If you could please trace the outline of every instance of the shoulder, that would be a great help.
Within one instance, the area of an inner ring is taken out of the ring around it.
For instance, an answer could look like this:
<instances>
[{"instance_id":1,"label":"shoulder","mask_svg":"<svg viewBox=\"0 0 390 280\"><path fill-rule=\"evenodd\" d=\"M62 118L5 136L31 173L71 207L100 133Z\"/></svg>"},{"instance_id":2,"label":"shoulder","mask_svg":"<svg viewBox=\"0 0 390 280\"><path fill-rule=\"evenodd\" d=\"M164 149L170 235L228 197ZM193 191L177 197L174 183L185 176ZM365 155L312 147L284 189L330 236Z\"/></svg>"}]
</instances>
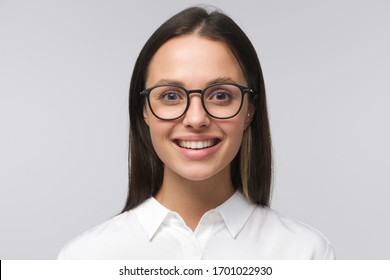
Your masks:
<instances>
[{"instance_id":1,"label":"shoulder","mask_svg":"<svg viewBox=\"0 0 390 280\"><path fill-rule=\"evenodd\" d=\"M268 244L272 244L274 249L280 253L279 256L284 256L285 259L334 259L335 257L334 252L328 239L320 232L314 228L302 222L290 218L272 209L265 207L257 206L254 211L250 219L251 227L257 230L262 239L266 239Z\"/></svg>"},{"instance_id":2,"label":"shoulder","mask_svg":"<svg viewBox=\"0 0 390 280\"><path fill-rule=\"evenodd\" d=\"M118 215L107 221L85 232L68 242L61 250L58 256L58 259L96 259L105 258L106 256L110 256L110 251L117 252L117 248L122 246L122 240L130 240L127 238L123 238L123 236L130 235L136 233L139 226L138 221L132 211L128 211Z\"/></svg>"}]
</instances>

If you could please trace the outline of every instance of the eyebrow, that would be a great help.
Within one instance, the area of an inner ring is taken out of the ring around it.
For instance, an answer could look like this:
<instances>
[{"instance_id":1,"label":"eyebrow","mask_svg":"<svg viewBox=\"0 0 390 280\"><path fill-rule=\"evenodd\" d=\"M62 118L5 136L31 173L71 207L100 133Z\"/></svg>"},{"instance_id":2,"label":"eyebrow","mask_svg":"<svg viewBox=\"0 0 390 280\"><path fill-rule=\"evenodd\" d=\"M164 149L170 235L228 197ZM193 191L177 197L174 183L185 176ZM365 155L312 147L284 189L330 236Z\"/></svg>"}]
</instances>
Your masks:
<instances>
[{"instance_id":1,"label":"eyebrow","mask_svg":"<svg viewBox=\"0 0 390 280\"><path fill-rule=\"evenodd\" d=\"M158 81L154 86L164 84L176 85L179 86L184 87L184 82L179 80L169 79L162 79ZM228 82L229 83L236 83L234 80L228 77L218 77L218 78L210 80L206 83L206 86L213 84L220 83Z\"/></svg>"},{"instance_id":2,"label":"eyebrow","mask_svg":"<svg viewBox=\"0 0 390 280\"><path fill-rule=\"evenodd\" d=\"M184 83L179 80L167 79L160 79L160 80L156 82L154 86L159 85L165 84L176 85L183 87L184 87Z\"/></svg>"}]
</instances>

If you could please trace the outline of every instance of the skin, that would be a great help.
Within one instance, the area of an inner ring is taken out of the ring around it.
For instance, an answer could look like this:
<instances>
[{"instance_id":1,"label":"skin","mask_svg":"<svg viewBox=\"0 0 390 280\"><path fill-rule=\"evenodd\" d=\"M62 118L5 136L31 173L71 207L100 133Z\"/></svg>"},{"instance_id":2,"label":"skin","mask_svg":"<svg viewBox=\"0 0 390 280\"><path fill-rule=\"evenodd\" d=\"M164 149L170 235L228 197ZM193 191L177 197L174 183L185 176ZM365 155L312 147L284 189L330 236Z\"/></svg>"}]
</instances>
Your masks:
<instances>
[{"instance_id":1,"label":"skin","mask_svg":"<svg viewBox=\"0 0 390 280\"><path fill-rule=\"evenodd\" d=\"M164 164L164 178L160 191L155 197L160 203L169 209L178 213L192 230L195 230L202 215L209 210L214 208L226 201L235 191L230 178L230 166L231 162L239 150L244 130L248 125L253 114L254 108L248 101L246 96L241 110L238 115L233 118L225 120L215 119L207 115L202 106L200 96L196 94L191 94L190 106L186 114L179 119L167 121L157 119L151 112L148 106L144 106L144 118L150 130L152 142L156 152ZM148 70L146 87L169 82L179 83L187 89L202 89L217 80L224 80L246 86L247 84L239 64L232 52L225 43L193 34L173 38L160 47L151 60ZM218 139L218 144L212 148L201 150L191 150L180 148L177 142L181 140L206 140L208 139Z\"/></svg>"}]
</instances>

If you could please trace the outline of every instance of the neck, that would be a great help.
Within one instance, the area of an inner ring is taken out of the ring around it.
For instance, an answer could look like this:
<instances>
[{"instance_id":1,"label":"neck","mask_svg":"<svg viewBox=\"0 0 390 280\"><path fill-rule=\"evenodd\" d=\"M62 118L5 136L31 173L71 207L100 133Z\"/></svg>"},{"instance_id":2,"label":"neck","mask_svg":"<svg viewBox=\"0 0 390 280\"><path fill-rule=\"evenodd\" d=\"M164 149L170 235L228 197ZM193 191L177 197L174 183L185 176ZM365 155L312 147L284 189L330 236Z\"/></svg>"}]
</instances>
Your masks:
<instances>
[{"instance_id":1,"label":"neck","mask_svg":"<svg viewBox=\"0 0 390 280\"><path fill-rule=\"evenodd\" d=\"M182 177L167 168L164 169L164 179L160 190L155 197L160 203L169 209L178 213L183 218L187 225L189 227L194 231L202 216L208 211L215 208L232 196L235 191L230 178L230 168L229 166L218 174L208 179L200 181L192 181Z\"/></svg>"}]
</instances>

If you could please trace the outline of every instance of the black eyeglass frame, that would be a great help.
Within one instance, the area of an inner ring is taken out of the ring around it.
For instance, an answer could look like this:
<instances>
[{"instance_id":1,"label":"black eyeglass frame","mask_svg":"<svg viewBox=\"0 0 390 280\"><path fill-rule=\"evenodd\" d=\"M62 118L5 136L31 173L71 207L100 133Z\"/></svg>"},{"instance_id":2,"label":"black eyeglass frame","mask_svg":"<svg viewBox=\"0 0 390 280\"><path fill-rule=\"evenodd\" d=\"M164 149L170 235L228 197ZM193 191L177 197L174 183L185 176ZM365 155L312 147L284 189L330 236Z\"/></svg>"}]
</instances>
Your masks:
<instances>
[{"instance_id":1,"label":"black eyeglass frame","mask_svg":"<svg viewBox=\"0 0 390 280\"><path fill-rule=\"evenodd\" d=\"M202 90L198 89L188 90L181 86L174 84L161 84L145 89L139 94L147 98L149 107L153 115L157 118L161 120L175 120L181 118L187 111L190 105L190 94L195 93L199 93L201 98L203 108L208 115L216 119L229 119L234 117L240 112L242 107L245 94L254 94L254 90L250 88L238 84L225 82L223 83L217 83L211 84ZM231 116L227 117L217 117L213 115L208 111L204 102L204 98L203 97L206 90L214 86L218 86L220 85L230 85L235 86L240 89L241 93L241 102L239 107L236 113ZM186 107L181 115L177 117L173 118L161 118L154 112L150 102L150 94L153 89L163 86L171 86L179 88L183 90L186 94L187 98L187 102Z\"/></svg>"}]
</instances>

